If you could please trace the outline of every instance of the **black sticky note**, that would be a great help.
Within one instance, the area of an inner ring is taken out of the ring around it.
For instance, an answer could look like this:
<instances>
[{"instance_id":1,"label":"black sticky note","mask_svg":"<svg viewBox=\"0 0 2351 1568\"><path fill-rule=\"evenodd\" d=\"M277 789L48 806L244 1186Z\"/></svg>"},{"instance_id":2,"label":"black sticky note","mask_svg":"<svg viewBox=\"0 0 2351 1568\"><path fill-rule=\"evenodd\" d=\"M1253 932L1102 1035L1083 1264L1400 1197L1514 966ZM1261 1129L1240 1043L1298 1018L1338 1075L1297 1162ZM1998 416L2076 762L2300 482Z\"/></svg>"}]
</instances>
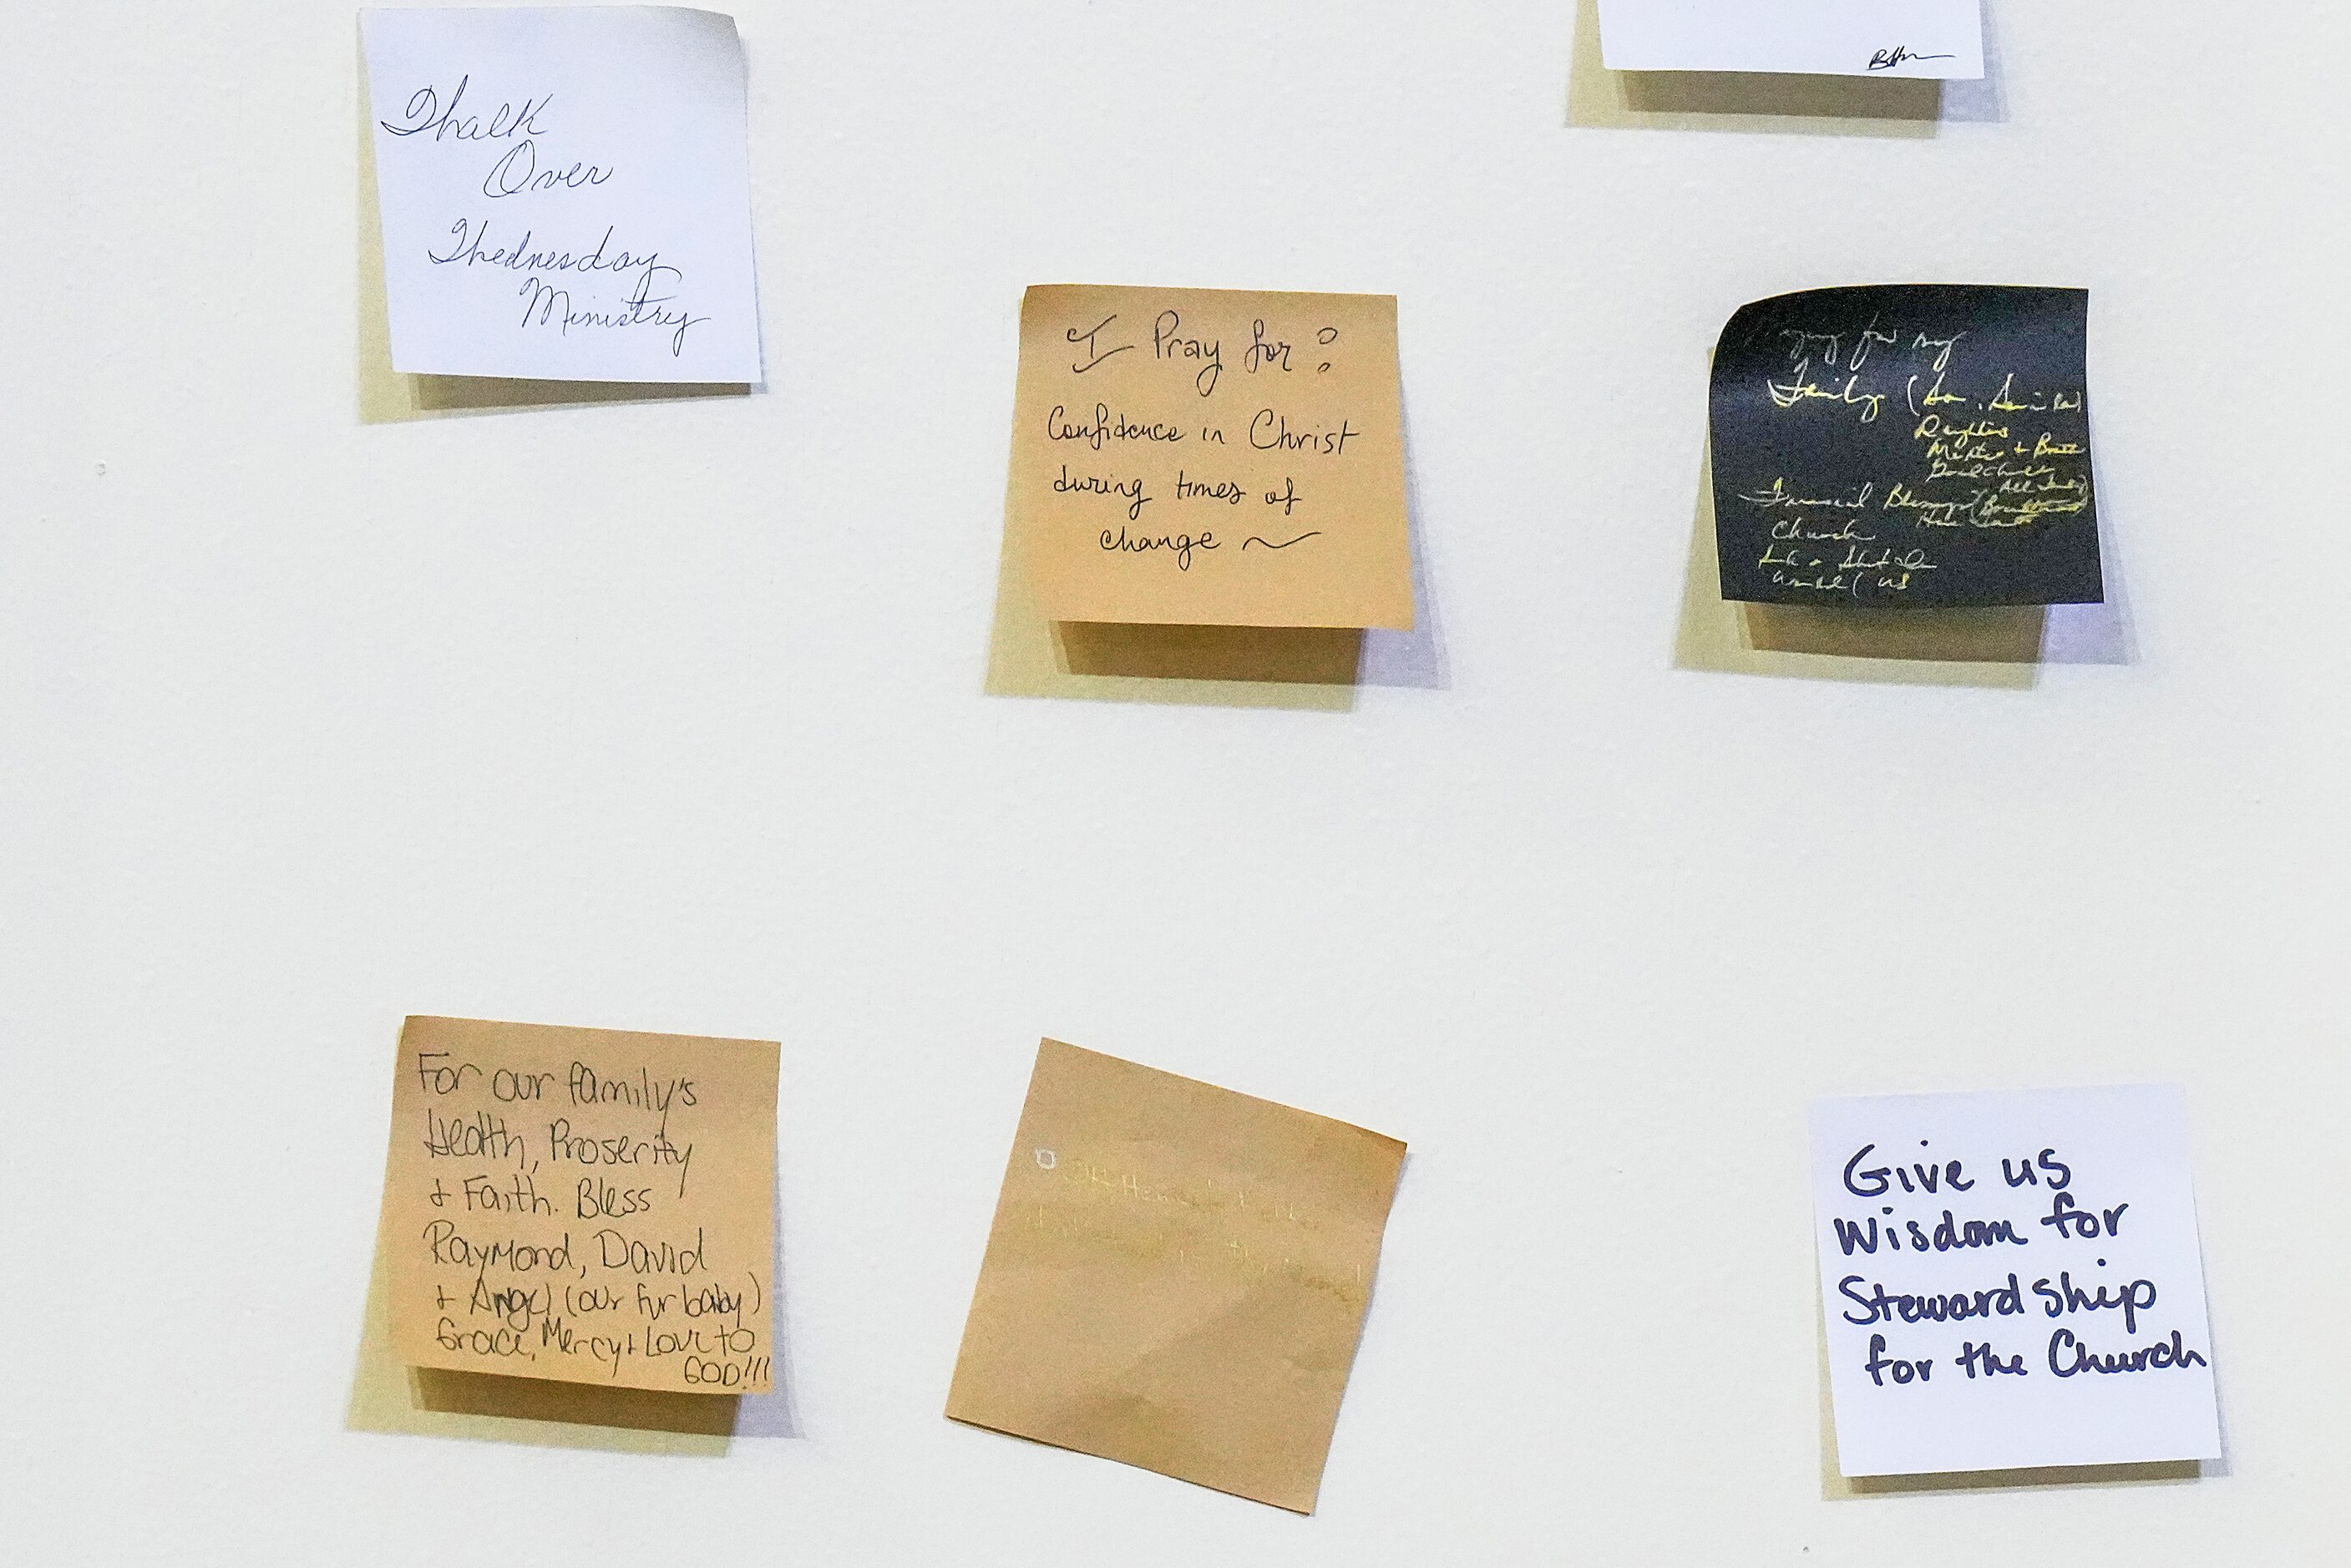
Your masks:
<instances>
[{"instance_id":1,"label":"black sticky note","mask_svg":"<svg viewBox=\"0 0 2351 1568\"><path fill-rule=\"evenodd\" d=\"M1982 286L1895 285L1818 289L1749 304L1729 320L1717 348L1710 387L1712 470L1722 593L1726 599L1765 603L1919 607L2100 602L2103 593L2086 409L2087 294L2083 290Z\"/></svg>"}]
</instances>

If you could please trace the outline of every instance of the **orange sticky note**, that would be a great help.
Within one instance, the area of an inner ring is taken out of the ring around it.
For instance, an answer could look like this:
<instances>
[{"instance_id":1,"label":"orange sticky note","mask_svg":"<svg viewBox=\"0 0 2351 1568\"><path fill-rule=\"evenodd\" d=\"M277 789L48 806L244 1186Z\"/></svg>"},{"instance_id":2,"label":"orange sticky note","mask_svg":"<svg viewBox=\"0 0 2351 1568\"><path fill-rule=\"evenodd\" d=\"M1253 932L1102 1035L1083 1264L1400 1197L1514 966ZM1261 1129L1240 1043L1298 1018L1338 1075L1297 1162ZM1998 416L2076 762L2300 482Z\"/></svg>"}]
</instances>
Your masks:
<instances>
[{"instance_id":1,"label":"orange sticky note","mask_svg":"<svg viewBox=\"0 0 2351 1568\"><path fill-rule=\"evenodd\" d=\"M1040 607L1052 621L1293 628L1411 628L1414 623L1395 301L1391 296L1071 286L1032 286L1025 295L1006 525L1019 531Z\"/></svg>"},{"instance_id":2,"label":"orange sticky note","mask_svg":"<svg viewBox=\"0 0 2351 1568\"><path fill-rule=\"evenodd\" d=\"M946 1408L949 1417L1131 1464L1300 1512L1312 1512L1344 1387L1357 1346L1405 1146L1359 1127L1049 1040L1040 1044Z\"/></svg>"},{"instance_id":3,"label":"orange sticky note","mask_svg":"<svg viewBox=\"0 0 2351 1568\"><path fill-rule=\"evenodd\" d=\"M392 1348L407 1365L620 1387L724 1395L769 1391L773 1377L773 1204L778 1044L412 1016L399 1043L384 1198Z\"/></svg>"}]
</instances>

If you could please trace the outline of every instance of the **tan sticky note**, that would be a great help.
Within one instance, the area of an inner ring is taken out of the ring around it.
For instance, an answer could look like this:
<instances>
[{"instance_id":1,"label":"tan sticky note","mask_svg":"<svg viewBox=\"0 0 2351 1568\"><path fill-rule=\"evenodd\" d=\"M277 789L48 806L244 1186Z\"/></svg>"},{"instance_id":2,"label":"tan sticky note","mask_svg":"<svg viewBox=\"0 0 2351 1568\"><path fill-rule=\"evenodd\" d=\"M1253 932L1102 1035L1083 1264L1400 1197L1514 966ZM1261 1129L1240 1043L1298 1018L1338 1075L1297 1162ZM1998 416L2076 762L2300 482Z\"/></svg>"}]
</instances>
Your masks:
<instances>
[{"instance_id":1,"label":"tan sticky note","mask_svg":"<svg viewBox=\"0 0 2351 1568\"><path fill-rule=\"evenodd\" d=\"M1387 296L1050 285L1025 294L1007 525L1019 532L1041 609L1053 621L1217 626L1410 628L1414 623L1395 299Z\"/></svg>"},{"instance_id":2,"label":"tan sticky note","mask_svg":"<svg viewBox=\"0 0 2351 1568\"><path fill-rule=\"evenodd\" d=\"M946 1409L951 1418L1118 1460L1303 1513L1312 1511L1346 1379L1356 1350L1405 1145L1358 1127L1050 1040L1040 1044Z\"/></svg>"},{"instance_id":3,"label":"tan sticky note","mask_svg":"<svg viewBox=\"0 0 2351 1568\"><path fill-rule=\"evenodd\" d=\"M398 1054L383 1208L392 1349L408 1366L622 1387L718 1395L765 1392L772 1387L773 1204L778 1044L413 1016L405 1022Z\"/></svg>"}]
</instances>

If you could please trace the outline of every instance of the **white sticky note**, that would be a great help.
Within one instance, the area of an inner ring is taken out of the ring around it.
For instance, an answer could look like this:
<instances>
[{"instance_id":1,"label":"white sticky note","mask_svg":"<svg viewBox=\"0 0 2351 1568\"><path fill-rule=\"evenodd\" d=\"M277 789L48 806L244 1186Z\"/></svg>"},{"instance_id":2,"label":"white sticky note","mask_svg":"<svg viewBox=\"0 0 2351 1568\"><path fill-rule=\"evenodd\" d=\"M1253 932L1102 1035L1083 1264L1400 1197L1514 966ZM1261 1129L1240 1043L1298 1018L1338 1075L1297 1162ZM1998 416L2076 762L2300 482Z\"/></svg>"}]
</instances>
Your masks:
<instances>
[{"instance_id":1,"label":"white sticky note","mask_svg":"<svg viewBox=\"0 0 2351 1568\"><path fill-rule=\"evenodd\" d=\"M362 14L394 369L402 372L547 379L751 383L762 380L750 218L745 60L732 17L675 7L364 10Z\"/></svg>"},{"instance_id":2,"label":"white sticky note","mask_svg":"<svg viewBox=\"0 0 2351 1568\"><path fill-rule=\"evenodd\" d=\"M2175 1086L2125 1087L1875 1097L1816 1102L1811 1115L1818 1253L1839 1459L1847 1477L2211 1459L2220 1452L2210 1337L2193 1201L2184 1097Z\"/></svg>"},{"instance_id":3,"label":"white sticky note","mask_svg":"<svg viewBox=\"0 0 2351 1568\"><path fill-rule=\"evenodd\" d=\"M1974 79L1983 77L1980 0L1600 0L1604 64L1611 69L1763 72Z\"/></svg>"}]
</instances>

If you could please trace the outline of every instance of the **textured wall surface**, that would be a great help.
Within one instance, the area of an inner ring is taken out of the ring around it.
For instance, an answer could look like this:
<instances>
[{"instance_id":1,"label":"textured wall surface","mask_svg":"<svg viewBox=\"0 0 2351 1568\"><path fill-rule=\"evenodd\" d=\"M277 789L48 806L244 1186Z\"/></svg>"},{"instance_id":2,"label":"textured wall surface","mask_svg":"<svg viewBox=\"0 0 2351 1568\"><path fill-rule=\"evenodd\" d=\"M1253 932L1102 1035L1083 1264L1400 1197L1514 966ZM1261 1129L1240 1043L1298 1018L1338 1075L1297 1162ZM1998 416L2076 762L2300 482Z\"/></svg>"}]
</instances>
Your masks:
<instances>
[{"instance_id":1,"label":"textured wall surface","mask_svg":"<svg viewBox=\"0 0 2351 1568\"><path fill-rule=\"evenodd\" d=\"M1980 87L1611 80L1566 1L742 0L768 386L752 395L524 408L387 372L349 0L13 5L0 58L0 1536L16 1563L2306 1563L2344 1534L2345 953L2344 16L2340 7L1991 0L1994 77ZM394 1040L409 1012L784 1040L779 1209L787 1393L746 1407L732 1439L414 1411L363 1339ZM2197 1479L2161 1474L1870 1492L1827 1483L1802 1106L1821 1094L2155 1080L2188 1087L2229 1457ZM1365 1125L1413 1146L1317 1517L1310 1520L944 1421L945 1388L1036 1039L1044 1033ZM1425 630L1372 643L1354 689L1061 673L996 580L1020 289L1063 279L1397 294ZM1708 347L1740 303L1811 285L1925 279L2085 286L2106 564L2119 602L1955 651L1743 621L1711 597L1698 531Z\"/></svg>"}]
</instances>

